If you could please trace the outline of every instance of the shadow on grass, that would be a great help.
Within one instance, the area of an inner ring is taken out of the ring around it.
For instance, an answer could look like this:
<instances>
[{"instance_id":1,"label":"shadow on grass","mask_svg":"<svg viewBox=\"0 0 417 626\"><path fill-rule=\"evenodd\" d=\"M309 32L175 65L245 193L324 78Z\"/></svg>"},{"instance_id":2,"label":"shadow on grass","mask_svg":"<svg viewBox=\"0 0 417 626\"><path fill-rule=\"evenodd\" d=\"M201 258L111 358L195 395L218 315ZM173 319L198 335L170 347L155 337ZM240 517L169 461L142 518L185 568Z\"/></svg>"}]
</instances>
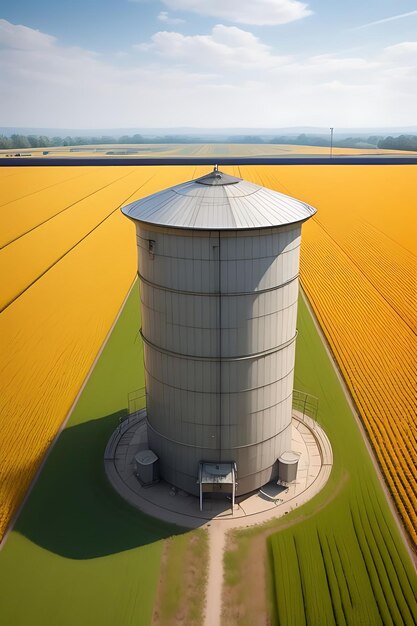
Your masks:
<instances>
[{"instance_id":1,"label":"shadow on grass","mask_svg":"<svg viewBox=\"0 0 417 626\"><path fill-rule=\"evenodd\" d=\"M174 534L182 533L182 529L149 517L133 509L116 494L107 482L103 462L104 451L109 437L118 424L118 418L125 412L119 412L108 416L67 428L63 431L49 457L15 526L15 530L43 548L68 558L77 559L89 559L108 555L151 543Z\"/></svg>"}]
</instances>

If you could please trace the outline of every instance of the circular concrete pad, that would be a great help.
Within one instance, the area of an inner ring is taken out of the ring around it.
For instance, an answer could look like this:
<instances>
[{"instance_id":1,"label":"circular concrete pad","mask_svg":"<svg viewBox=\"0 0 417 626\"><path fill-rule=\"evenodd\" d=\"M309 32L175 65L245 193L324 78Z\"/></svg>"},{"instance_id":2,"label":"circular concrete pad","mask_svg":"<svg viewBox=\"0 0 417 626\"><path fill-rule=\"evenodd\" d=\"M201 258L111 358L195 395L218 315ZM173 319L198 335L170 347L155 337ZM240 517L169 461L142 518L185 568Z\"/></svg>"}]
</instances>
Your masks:
<instances>
[{"instance_id":1,"label":"circular concrete pad","mask_svg":"<svg viewBox=\"0 0 417 626\"><path fill-rule=\"evenodd\" d=\"M193 528L207 525L220 524L226 528L246 526L263 522L280 517L309 500L320 491L328 480L333 462L331 445L323 429L311 418L294 410L292 422L293 428L292 450L300 455L296 481L288 485L277 484L275 481L267 484L262 489L247 495L237 497L233 513L230 499L204 498L203 511L199 511L199 499L175 488L163 481L148 487L142 487L134 472L134 458L138 451L147 448L146 409L126 419L113 434L106 448L104 463L107 476L114 489L127 501L136 508L153 517L184 527Z\"/></svg>"}]
</instances>

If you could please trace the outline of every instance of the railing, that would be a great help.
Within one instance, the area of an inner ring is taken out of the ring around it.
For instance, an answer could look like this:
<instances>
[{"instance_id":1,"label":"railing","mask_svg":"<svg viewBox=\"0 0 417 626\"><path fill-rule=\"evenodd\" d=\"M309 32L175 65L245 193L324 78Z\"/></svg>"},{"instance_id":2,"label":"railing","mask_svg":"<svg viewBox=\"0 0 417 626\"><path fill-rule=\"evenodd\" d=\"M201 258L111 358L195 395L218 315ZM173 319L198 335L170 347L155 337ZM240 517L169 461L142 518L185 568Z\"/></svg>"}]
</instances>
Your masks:
<instances>
[{"instance_id":1,"label":"railing","mask_svg":"<svg viewBox=\"0 0 417 626\"><path fill-rule=\"evenodd\" d=\"M127 413L119 418L119 422L118 431L119 433L125 430L129 425L131 421L136 415L139 411L146 407L146 391L145 387L144 387L131 392L128 395L128 406Z\"/></svg>"},{"instance_id":2,"label":"railing","mask_svg":"<svg viewBox=\"0 0 417 626\"><path fill-rule=\"evenodd\" d=\"M303 416L307 416L317 421L318 410L319 400L315 396L293 389L293 398L292 405L294 409L300 412Z\"/></svg>"},{"instance_id":3,"label":"railing","mask_svg":"<svg viewBox=\"0 0 417 626\"><path fill-rule=\"evenodd\" d=\"M128 394L128 415L131 415L146 407L146 391L145 386L141 388L136 390Z\"/></svg>"},{"instance_id":4,"label":"railing","mask_svg":"<svg viewBox=\"0 0 417 626\"><path fill-rule=\"evenodd\" d=\"M317 422L318 408L319 402L318 398L310 394L294 389L293 392L292 407L304 416L308 416ZM127 414L119 418L119 427L123 424L128 423L131 417L142 409L146 407L146 388L143 387L128 394L128 410Z\"/></svg>"}]
</instances>

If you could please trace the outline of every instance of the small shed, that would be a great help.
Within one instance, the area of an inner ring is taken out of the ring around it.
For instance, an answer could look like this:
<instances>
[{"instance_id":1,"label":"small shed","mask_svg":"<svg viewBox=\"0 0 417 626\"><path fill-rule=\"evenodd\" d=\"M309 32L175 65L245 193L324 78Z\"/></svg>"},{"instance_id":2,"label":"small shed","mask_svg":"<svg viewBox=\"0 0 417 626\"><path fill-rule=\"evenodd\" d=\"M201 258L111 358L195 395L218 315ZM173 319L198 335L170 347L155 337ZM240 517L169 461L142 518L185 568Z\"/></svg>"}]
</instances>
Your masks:
<instances>
[{"instance_id":1,"label":"small shed","mask_svg":"<svg viewBox=\"0 0 417 626\"><path fill-rule=\"evenodd\" d=\"M158 463L159 457L151 450L145 449L138 452L135 456L135 472L138 479L143 486L148 486L158 481L159 479L159 472Z\"/></svg>"},{"instance_id":2,"label":"small shed","mask_svg":"<svg viewBox=\"0 0 417 626\"><path fill-rule=\"evenodd\" d=\"M278 460L279 464L279 479L284 482L287 483L293 482L297 476L298 465L300 454L293 451L286 451L280 456Z\"/></svg>"}]
</instances>

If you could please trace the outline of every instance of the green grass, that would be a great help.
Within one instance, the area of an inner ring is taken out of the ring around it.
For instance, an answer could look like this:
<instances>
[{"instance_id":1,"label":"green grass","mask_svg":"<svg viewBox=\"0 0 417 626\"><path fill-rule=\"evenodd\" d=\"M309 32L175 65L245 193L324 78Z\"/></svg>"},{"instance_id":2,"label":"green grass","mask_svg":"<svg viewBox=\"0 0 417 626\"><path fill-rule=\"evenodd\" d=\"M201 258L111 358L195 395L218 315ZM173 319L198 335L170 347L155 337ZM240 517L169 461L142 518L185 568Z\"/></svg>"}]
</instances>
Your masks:
<instances>
[{"instance_id":1,"label":"green grass","mask_svg":"<svg viewBox=\"0 0 417 626\"><path fill-rule=\"evenodd\" d=\"M200 626L205 600L205 591L208 556L208 541L207 530L198 529L175 537L168 540L166 545L167 557L164 567L164 576L163 583L159 589L160 594L158 598L156 625L161 626L166 626L177 623L177 620L188 626Z\"/></svg>"},{"instance_id":2,"label":"green grass","mask_svg":"<svg viewBox=\"0 0 417 626\"><path fill-rule=\"evenodd\" d=\"M390 511L361 435L333 368L313 323L304 301L300 298L299 309L295 387L318 397L320 401L318 418L331 440L334 456L334 467L330 478L324 490L307 504L285 517L259 529L235 532L236 547L225 556L226 580L232 586L239 583L239 572L243 570L248 543L257 533L271 531L268 541L270 553L269 561L271 618L273 624L300 626L304 624L322 626L333 624L373 624L414 625L417 616L415 572Z\"/></svg>"},{"instance_id":3,"label":"green grass","mask_svg":"<svg viewBox=\"0 0 417 626\"><path fill-rule=\"evenodd\" d=\"M103 468L103 454L106 443L119 418L127 410L127 393L143 386L142 347L138 337L139 298L137 284L131 293L120 318L80 398L68 424L51 453L37 482L0 556L0 624L7 626L35 625L44 626L89 626L96 624L113 626L150 625L158 581L163 539L180 530L140 514L122 501L107 484Z\"/></svg>"}]
</instances>

